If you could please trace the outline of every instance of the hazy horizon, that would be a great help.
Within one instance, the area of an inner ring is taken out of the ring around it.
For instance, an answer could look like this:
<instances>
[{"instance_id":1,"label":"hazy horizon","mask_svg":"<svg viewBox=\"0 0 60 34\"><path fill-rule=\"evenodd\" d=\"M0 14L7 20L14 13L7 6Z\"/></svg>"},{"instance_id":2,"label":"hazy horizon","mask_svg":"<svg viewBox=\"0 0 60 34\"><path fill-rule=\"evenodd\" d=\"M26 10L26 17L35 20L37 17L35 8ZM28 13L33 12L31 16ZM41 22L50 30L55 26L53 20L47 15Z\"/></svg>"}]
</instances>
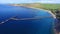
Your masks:
<instances>
[{"instance_id":1,"label":"hazy horizon","mask_svg":"<svg viewBox=\"0 0 60 34\"><path fill-rule=\"evenodd\" d=\"M17 3L15 4L22 3L47 3L56 4L60 4L60 0L0 0L0 4L8 4L11 3L9 4Z\"/></svg>"}]
</instances>

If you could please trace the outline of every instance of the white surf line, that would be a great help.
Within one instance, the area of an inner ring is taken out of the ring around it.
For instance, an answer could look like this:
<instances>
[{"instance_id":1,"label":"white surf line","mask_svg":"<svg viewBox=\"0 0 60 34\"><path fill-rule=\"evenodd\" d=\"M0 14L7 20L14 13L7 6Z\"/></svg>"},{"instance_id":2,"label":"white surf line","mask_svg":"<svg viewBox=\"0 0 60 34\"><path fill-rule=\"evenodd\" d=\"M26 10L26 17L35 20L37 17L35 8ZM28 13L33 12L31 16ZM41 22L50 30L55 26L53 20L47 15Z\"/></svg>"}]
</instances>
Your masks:
<instances>
[{"instance_id":1,"label":"white surf line","mask_svg":"<svg viewBox=\"0 0 60 34\"><path fill-rule=\"evenodd\" d=\"M11 19L7 19L7 20L1 22L0 24L4 24L6 22L10 20Z\"/></svg>"},{"instance_id":2,"label":"white surf line","mask_svg":"<svg viewBox=\"0 0 60 34\"><path fill-rule=\"evenodd\" d=\"M54 14L50 11L42 9L31 7L27 7L25 8L30 8L34 9L43 10L51 14L53 16L46 16L40 17L42 16L37 16L33 18L28 18L18 19L13 17L6 20L0 23L1 24L2 24L10 20L10 19L15 20L28 20L35 19L46 18L54 16L52 17L56 18ZM25 7L24 5L23 7Z\"/></svg>"},{"instance_id":3,"label":"white surf line","mask_svg":"<svg viewBox=\"0 0 60 34\"><path fill-rule=\"evenodd\" d=\"M52 18L56 18L56 17L51 11L47 10L46 10L39 8L32 7L22 6L23 7L30 8L34 9L43 10L49 13L54 17Z\"/></svg>"},{"instance_id":4,"label":"white surf line","mask_svg":"<svg viewBox=\"0 0 60 34\"><path fill-rule=\"evenodd\" d=\"M48 18L52 18L52 16L35 16L37 17L29 18L20 18L22 19L14 18L10 18L13 20L32 20L37 19Z\"/></svg>"},{"instance_id":5,"label":"white surf line","mask_svg":"<svg viewBox=\"0 0 60 34\"><path fill-rule=\"evenodd\" d=\"M48 18L52 18L52 16L35 16L37 17L29 18L20 18L22 19L15 18L11 18L4 21L0 23L0 24L4 24L6 22L10 20L33 20L37 19Z\"/></svg>"},{"instance_id":6,"label":"white surf line","mask_svg":"<svg viewBox=\"0 0 60 34\"><path fill-rule=\"evenodd\" d=\"M30 8L34 9L43 10L49 13L55 18L57 17L51 12L52 11L42 9L40 8L31 7L27 6L29 7L25 6L21 6L23 7Z\"/></svg>"},{"instance_id":7,"label":"white surf line","mask_svg":"<svg viewBox=\"0 0 60 34\"><path fill-rule=\"evenodd\" d=\"M5 20L5 21L0 22L0 24L3 24L13 18L14 16L10 18Z\"/></svg>"},{"instance_id":8,"label":"white surf line","mask_svg":"<svg viewBox=\"0 0 60 34\"><path fill-rule=\"evenodd\" d=\"M56 17L51 11L42 9L41 8L29 7L23 6L23 7L35 9L39 10L43 10L49 13L54 17L52 18L56 18Z\"/></svg>"},{"instance_id":9,"label":"white surf line","mask_svg":"<svg viewBox=\"0 0 60 34\"><path fill-rule=\"evenodd\" d=\"M57 17L51 12L52 11L42 9L36 8L35 9L43 10L49 13L55 18ZM33 8L32 6L31 8Z\"/></svg>"}]
</instances>

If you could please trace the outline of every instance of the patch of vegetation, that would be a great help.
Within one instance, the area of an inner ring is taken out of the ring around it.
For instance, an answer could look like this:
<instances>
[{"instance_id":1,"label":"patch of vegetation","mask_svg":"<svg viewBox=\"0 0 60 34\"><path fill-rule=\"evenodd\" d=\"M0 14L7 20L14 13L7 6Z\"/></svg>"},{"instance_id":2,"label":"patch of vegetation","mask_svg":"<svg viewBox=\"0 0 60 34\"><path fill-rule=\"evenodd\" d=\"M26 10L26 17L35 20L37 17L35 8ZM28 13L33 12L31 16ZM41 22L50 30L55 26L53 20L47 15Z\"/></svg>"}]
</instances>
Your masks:
<instances>
[{"instance_id":1,"label":"patch of vegetation","mask_svg":"<svg viewBox=\"0 0 60 34\"><path fill-rule=\"evenodd\" d=\"M55 12L56 9L59 9L60 11L60 4L49 4L37 3L24 3L22 4L16 4L14 5L21 6L32 7L39 8L52 11L53 12Z\"/></svg>"}]
</instances>

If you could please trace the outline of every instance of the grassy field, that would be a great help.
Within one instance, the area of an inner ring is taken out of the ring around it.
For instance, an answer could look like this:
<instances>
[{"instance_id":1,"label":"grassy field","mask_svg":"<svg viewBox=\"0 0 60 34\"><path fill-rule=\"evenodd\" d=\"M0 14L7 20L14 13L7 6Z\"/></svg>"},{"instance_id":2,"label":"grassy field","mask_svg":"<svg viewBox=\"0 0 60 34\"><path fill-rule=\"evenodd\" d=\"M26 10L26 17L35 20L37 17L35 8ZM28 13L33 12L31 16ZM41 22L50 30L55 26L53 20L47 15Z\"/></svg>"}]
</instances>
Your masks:
<instances>
[{"instance_id":1,"label":"grassy field","mask_svg":"<svg viewBox=\"0 0 60 34\"><path fill-rule=\"evenodd\" d=\"M49 10L55 14L56 9L58 9L60 12L60 4L42 4L40 5L44 8L41 9L44 9Z\"/></svg>"},{"instance_id":2,"label":"grassy field","mask_svg":"<svg viewBox=\"0 0 60 34\"><path fill-rule=\"evenodd\" d=\"M32 7L39 8L47 10L50 10L54 12L57 8L58 9L60 10L60 4L49 4L37 3L25 3L21 4L11 4L17 6L21 6Z\"/></svg>"},{"instance_id":3,"label":"grassy field","mask_svg":"<svg viewBox=\"0 0 60 34\"><path fill-rule=\"evenodd\" d=\"M25 4L25 6L32 7L39 8L52 11L54 14L55 12L55 10L58 9L60 10L60 4L48 4L36 3L33 3L29 4Z\"/></svg>"},{"instance_id":4,"label":"grassy field","mask_svg":"<svg viewBox=\"0 0 60 34\"><path fill-rule=\"evenodd\" d=\"M15 4L21 6L33 7L38 8L49 9L59 9L60 8L60 4L48 4L36 3L26 3L22 4Z\"/></svg>"},{"instance_id":5,"label":"grassy field","mask_svg":"<svg viewBox=\"0 0 60 34\"><path fill-rule=\"evenodd\" d=\"M60 4L41 4L41 6L47 9L59 9L60 8Z\"/></svg>"}]
</instances>

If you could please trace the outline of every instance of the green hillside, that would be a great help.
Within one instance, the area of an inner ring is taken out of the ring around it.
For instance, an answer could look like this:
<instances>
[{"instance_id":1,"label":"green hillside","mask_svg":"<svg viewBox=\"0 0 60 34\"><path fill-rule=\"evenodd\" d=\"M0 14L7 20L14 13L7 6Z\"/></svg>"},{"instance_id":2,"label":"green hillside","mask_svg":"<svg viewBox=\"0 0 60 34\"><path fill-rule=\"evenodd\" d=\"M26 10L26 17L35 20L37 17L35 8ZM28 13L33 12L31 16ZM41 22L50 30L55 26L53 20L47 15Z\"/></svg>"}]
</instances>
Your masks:
<instances>
[{"instance_id":1,"label":"green hillside","mask_svg":"<svg viewBox=\"0 0 60 34\"><path fill-rule=\"evenodd\" d=\"M36 3L25 3L21 4L14 4L17 5L22 6L33 7L39 8L48 9L56 9L60 8L60 4L48 4Z\"/></svg>"},{"instance_id":2,"label":"green hillside","mask_svg":"<svg viewBox=\"0 0 60 34\"><path fill-rule=\"evenodd\" d=\"M60 4L41 4L44 8L49 9L59 9L60 8Z\"/></svg>"},{"instance_id":3,"label":"green hillside","mask_svg":"<svg viewBox=\"0 0 60 34\"><path fill-rule=\"evenodd\" d=\"M60 11L60 4L49 4L37 3L25 3L21 4L11 4L17 6L21 6L32 7L39 8L52 11L53 12L57 9L59 9Z\"/></svg>"}]
</instances>

